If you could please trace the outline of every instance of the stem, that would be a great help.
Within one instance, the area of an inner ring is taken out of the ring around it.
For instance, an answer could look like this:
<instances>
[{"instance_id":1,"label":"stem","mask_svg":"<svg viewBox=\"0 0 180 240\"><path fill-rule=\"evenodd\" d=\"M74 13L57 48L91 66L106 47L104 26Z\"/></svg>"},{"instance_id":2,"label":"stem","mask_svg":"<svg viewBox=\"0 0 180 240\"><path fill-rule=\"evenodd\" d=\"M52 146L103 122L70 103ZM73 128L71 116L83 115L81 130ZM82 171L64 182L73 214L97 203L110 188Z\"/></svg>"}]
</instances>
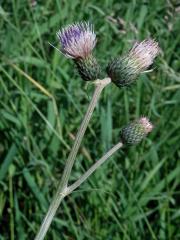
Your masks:
<instances>
[{"instance_id":1,"label":"stem","mask_svg":"<svg viewBox=\"0 0 180 240\"><path fill-rule=\"evenodd\" d=\"M120 142L117 144L112 148L101 158L90 167L79 179L66 189L66 195L68 195L81 185L89 176L93 174L95 170L99 167L110 157L120 148L124 145Z\"/></svg>"},{"instance_id":2,"label":"stem","mask_svg":"<svg viewBox=\"0 0 180 240\"><path fill-rule=\"evenodd\" d=\"M75 141L67 160L65 166L61 180L59 184L59 186L51 204L38 232L35 238L35 240L43 240L47 232L55 214L63 198L66 196L67 186L71 172L75 159L81 143L91 117L98 100L103 88L111 82L110 78L106 78L102 80L97 80L94 82L96 86L94 93L86 113L79 129L77 133Z\"/></svg>"},{"instance_id":3,"label":"stem","mask_svg":"<svg viewBox=\"0 0 180 240\"><path fill-rule=\"evenodd\" d=\"M74 162L78 151L84 135L93 112L98 100L101 93L103 89L106 85L110 83L110 79L108 78L103 80L98 80L95 82L96 86L94 93L94 94L88 108L83 120L76 136L76 138L73 146L66 163L64 171L62 176L62 180L61 185L65 187L66 187L69 179Z\"/></svg>"}]
</instances>

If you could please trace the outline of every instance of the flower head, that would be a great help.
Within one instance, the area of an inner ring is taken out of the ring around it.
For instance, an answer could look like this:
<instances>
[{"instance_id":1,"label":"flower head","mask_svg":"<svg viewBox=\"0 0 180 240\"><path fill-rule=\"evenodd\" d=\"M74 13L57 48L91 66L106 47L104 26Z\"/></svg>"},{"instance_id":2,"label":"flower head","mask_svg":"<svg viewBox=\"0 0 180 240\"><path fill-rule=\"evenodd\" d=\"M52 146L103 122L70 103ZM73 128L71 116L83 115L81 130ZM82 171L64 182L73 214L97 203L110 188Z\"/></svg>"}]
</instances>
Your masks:
<instances>
[{"instance_id":1,"label":"flower head","mask_svg":"<svg viewBox=\"0 0 180 240\"><path fill-rule=\"evenodd\" d=\"M133 122L129 124L125 127L123 128L121 132L121 136L123 143L127 144L128 145L135 145L139 143L146 135L152 131L153 127L153 126L148 119L149 118L143 117L140 118L140 119Z\"/></svg>"},{"instance_id":2,"label":"flower head","mask_svg":"<svg viewBox=\"0 0 180 240\"><path fill-rule=\"evenodd\" d=\"M83 59L89 56L95 46L96 42L96 34L95 34L93 29L93 25L87 22L80 22L82 23L73 24L68 26L57 32L57 36L60 41L62 53L69 58L78 59L80 58Z\"/></svg>"},{"instance_id":3,"label":"flower head","mask_svg":"<svg viewBox=\"0 0 180 240\"><path fill-rule=\"evenodd\" d=\"M155 40L151 39L147 39L139 43L135 43L135 44L128 53L128 54L121 57L115 59L110 62L107 68L107 72L110 77L115 84L120 87L128 85L134 81L135 80L136 80L140 73L147 69L153 62L154 58L159 54L160 50L158 44Z\"/></svg>"}]
</instances>

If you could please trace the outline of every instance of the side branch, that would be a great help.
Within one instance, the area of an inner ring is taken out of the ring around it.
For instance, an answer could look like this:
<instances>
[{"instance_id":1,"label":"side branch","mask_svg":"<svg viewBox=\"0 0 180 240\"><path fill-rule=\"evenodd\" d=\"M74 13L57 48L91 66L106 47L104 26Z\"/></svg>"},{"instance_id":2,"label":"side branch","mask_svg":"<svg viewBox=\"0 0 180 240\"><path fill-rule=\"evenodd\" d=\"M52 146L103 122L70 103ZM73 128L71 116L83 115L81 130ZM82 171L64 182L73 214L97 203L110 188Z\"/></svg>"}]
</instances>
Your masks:
<instances>
[{"instance_id":1,"label":"side branch","mask_svg":"<svg viewBox=\"0 0 180 240\"><path fill-rule=\"evenodd\" d=\"M124 145L120 142L117 144L112 148L101 158L90 167L77 181L68 187L66 189L66 195L68 195L81 185L84 181L86 181L89 176L93 174L96 169L98 168L110 157L119 149Z\"/></svg>"}]
</instances>

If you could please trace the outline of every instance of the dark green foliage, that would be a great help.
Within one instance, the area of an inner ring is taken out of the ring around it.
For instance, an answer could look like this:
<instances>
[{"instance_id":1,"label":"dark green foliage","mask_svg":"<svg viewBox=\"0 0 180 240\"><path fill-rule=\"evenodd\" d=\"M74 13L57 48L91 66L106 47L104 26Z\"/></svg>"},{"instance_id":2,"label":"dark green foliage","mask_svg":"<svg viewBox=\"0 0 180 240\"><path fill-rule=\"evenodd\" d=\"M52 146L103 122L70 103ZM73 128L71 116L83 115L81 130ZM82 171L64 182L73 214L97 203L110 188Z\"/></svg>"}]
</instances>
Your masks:
<instances>
[{"instance_id":1,"label":"dark green foliage","mask_svg":"<svg viewBox=\"0 0 180 240\"><path fill-rule=\"evenodd\" d=\"M154 0L150 1L90 0L72 0L38 1L33 8L30 0L1 0L0 11L0 192L0 240L30 240L34 238L57 186L57 182L61 176L65 160L72 145L72 135L76 133L93 91L92 86L85 87L85 83L76 75L72 62L50 46L47 42L60 46L55 34L62 26L83 20L89 20L94 23L97 34L97 45L94 51L101 66L107 66L110 59L125 53L136 40L142 40L150 36L156 39L160 44L162 51L150 73L142 74L131 88L118 88L112 83L104 90L89 126L75 165L73 169L72 182L77 178L108 149L120 140L119 130L131 121L145 115L149 117L155 127L152 133L140 144L131 148L126 148L117 153L84 184L64 201L55 218L46 238L48 240L144 240L175 240L180 238L179 227L179 204L180 194L179 183L180 169L179 165L180 153L180 133L179 108L180 104L179 47L180 38L179 31L179 10L177 1ZM44 87L45 91L36 87L31 78Z\"/></svg>"}]
</instances>

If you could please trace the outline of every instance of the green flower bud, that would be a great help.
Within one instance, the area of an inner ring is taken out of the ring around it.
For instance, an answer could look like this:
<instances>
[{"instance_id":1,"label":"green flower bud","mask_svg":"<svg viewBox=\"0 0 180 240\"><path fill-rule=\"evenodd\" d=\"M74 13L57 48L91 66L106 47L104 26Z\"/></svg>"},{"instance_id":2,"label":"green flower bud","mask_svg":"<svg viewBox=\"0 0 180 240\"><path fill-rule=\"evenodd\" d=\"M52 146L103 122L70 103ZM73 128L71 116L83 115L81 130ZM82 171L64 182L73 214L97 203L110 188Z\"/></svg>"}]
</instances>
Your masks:
<instances>
[{"instance_id":1,"label":"green flower bud","mask_svg":"<svg viewBox=\"0 0 180 240\"><path fill-rule=\"evenodd\" d=\"M143 117L131 123L127 125L127 126L122 129L121 134L122 141L124 144L131 145L135 145L139 143L148 133L152 131L153 127L153 126L146 117Z\"/></svg>"}]
</instances>

